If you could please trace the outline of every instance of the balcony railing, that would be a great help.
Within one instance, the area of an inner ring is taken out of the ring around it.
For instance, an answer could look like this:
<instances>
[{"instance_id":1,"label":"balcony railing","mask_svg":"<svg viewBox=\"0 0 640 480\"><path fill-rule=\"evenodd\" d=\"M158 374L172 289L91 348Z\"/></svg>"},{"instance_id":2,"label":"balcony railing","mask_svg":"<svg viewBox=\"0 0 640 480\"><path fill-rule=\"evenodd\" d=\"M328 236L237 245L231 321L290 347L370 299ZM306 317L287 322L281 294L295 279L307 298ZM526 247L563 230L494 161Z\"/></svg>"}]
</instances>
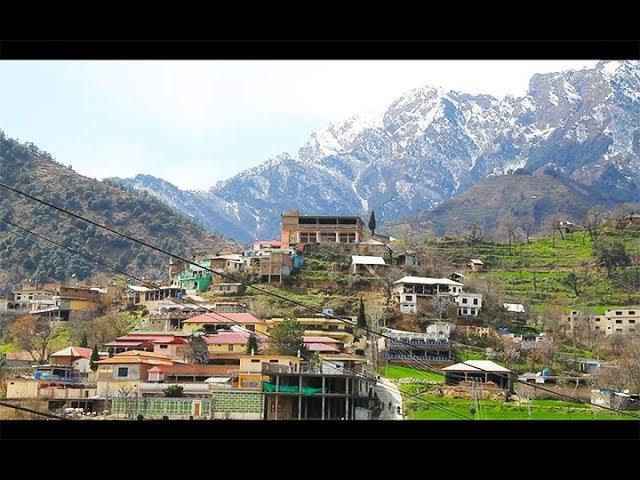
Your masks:
<instances>
[{"instance_id":1,"label":"balcony railing","mask_svg":"<svg viewBox=\"0 0 640 480\"><path fill-rule=\"evenodd\" d=\"M40 372L36 372L33 378L36 380L63 382L78 383L88 382L87 377L71 376L69 377L65 376L53 375Z\"/></svg>"}]
</instances>

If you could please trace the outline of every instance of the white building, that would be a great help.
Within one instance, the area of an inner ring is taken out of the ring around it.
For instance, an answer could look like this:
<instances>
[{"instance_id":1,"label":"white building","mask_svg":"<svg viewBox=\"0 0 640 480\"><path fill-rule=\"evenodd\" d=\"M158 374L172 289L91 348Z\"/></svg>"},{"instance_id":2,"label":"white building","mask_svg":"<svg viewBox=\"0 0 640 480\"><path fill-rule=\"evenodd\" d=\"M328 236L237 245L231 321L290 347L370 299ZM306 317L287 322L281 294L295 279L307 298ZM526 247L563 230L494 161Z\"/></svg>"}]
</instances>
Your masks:
<instances>
[{"instance_id":1,"label":"white building","mask_svg":"<svg viewBox=\"0 0 640 480\"><path fill-rule=\"evenodd\" d=\"M409 314L417 314L419 309L426 307L430 298L437 297L448 297L453 299L463 292L464 284L445 278L436 278L409 276L405 276L393 283L393 296L395 301L399 303L401 313Z\"/></svg>"},{"instance_id":2,"label":"white building","mask_svg":"<svg viewBox=\"0 0 640 480\"><path fill-rule=\"evenodd\" d=\"M482 307L482 294L474 293L466 293L462 292L456 296L456 301L458 305L458 315L463 316L478 316Z\"/></svg>"}]
</instances>

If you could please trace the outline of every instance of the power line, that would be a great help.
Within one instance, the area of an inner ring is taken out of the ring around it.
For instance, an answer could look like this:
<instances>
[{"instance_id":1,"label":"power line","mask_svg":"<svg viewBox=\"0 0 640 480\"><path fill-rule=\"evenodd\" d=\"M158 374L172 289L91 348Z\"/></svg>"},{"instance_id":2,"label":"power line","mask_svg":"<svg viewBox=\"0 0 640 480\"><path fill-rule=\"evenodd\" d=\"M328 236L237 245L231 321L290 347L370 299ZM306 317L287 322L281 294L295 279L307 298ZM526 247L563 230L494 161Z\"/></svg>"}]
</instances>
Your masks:
<instances>
[{"instance_id":1,"label":"power line","mask_svg":"<svg viewBox=\"0 0 640 480\"><path fill-rule=\"evenodd\" d=\"M247 287L268 295L281 299L319 314L336 319L344 323L352 324L334 315L323 312L315 308L298 301L291 299L277 293L269 291L243 281L228 273L214 270L178 255L174 254L152 244L116 230L112 228L55 205L15 188L0 182L0 186L32 200L95 226L164 254L168 256L231 280ZM598 407L615 411L614 409L587 402L577 397L571 397L547 390L553 393L575 400L581 403L588 403ZM491 372L476 366L461 361L460 363L467 365L482 372L495 374L503 378L507 378L508 376L495 372ZM392 337L372 330L367 327L357 327L370 333L392 340L399 341ZM638 416L628 413L624 413L635 418L640 418ZM526 383L516 378L515 382ZM400 342L410 345L408 342Z\"/></svg>"},{"instance_id":2,"label":"power line","mask_svg":"<svg viewBox=\"0 0 640 480\"><path fill-rule=\"evenodd\" d=\"M14 405L6 402L0 401L0 406L1 406L31 413L46 417L52 418L60 420L67 420L68 418L49 413L44 412L32 409L25 407Z\"/></svg>"},{"instance_id":3,"label":"power line","mask_svg":"<svg viewBox=\"0 0 640 480\"><path fill-rule=\"evenodd\" d=\"M10 225L35 236L40 240L48 242L86 260L102 265L130 278L137 279L144 283L145 281L126 272L116 269L78 251L72 248L64 246L53 240L38 234L37 233L6 220L0 219L2 221ZM390 392L392 391L388 389L375 378L367 376L361 373L332 361L325 359L324 361L346 370L350 371L359 377L368 380L373 381L382 388ZM431 402L425 400L418 396L397 390L402 394L413 397L420 401L429 405L436 405L436 407L465 419L471 419L452 410L447 409ZM206 309L208 313L203 314L212 317L211 312L219 316L228 320L234 324L239 326L246 330L242 324L219 312L212 312L210 308L202 307ZM274 337L265 332L255 332L260 335L272 338ZM6 230L17 235L25 236L11 230Z\"/></svg>"}]
</instances>

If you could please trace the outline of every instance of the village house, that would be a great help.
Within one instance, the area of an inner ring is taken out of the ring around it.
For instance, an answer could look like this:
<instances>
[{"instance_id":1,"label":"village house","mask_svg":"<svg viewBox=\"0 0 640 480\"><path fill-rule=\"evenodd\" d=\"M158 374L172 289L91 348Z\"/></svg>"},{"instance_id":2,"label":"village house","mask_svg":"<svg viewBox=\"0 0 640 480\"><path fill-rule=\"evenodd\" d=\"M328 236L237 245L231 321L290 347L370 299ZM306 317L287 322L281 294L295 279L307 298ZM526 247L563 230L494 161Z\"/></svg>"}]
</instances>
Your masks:
<instances>
[{"instance_id":1,"label":"village house","mask_svg":"<svg viewBox=\"0 0 640 480\"><path fill-rule=\"evenodd\" d=\"M132 332L122 336L117 337L115 341L105 343L103 346L107 351L110 356L124 352L135 350L149 352L153 352L167 356L171 358L184 358L184 352L188 338L188 334L179 332L161 332L145 331L143 332Z\"/></svg>"},{"instance_id":2,"label":"village house","mask_svg":"<svg viewBox=\"0 0 640 480\"><path fill-rule=\"evenodd\" d=\"M508 391L512 391L513 379L513 373L508 369L489 360L468 360L463 363L458 363L441 369L445 375L445 385L458 385L462 382L473 382L486 383L490 382Z\"/></svg>"},{"instance_id":3,"label":"village house","mask_svg":"<svg viewBox=\"0 0 640 480\"><path fill-rule=\"evenodd\" d=\"M415 252L409 251L394 251L393 253L392 262L394 265L406 268L410 270L415 268L421 265Z\"/></svg>"},{"instance_id":4,"label":"village house","mask_svg":"<svg viewBox=\"0 0 640 480\"><path fill-rule=\"evenodd\" d=\"M206 333L215 333L219 330L230 330L232 326L237 325L241 326L250 331L254 331L263 332L266 327L265 321L247 312L241 313L232 312L228 313L208 312L192 317L183 322L183 331L189 333L198 330L202 330Z\"/></svg>"},{"instance_id":5,"label":"village house","mask_svg":"<svg viewBox=\"0 0 640 480\"><path fill-rule=\"evenodd\" d=\"M350 273L354 275L375 276L381 274L386 266L385 259L379 256L361 256L353 255L350 269Z\"/></svg>"},{"instance_id":6,"label":"village house","mask_svg":"<svg viewBox=\"0 0 640 480\"><path fill-rule=\"evenodd\" d=\"M293 258L286 252L274 250L269 255L259 256L259 276L262 282L267 283L276 283L281 284L284 278L289 276L293 268Z\"/></svg>"},{"instance_id":7,"label":"village house","mask_svg":"<svg viewBox=\"0 0 640 480\"><path fill-rule=\"evenodd\" d=\"M363 237L364 224L359 216L338 216L322 215L318 216L300 215L298 209L282 215L281 242L283 248L299 245L322 244L357 244Z\"/></svg>"},{"instance_id":8,"label":"village house","mask_svg":"<svg viewBox=\"0 0 640 480\"><path fill-rule=\"evenodd\" d=\"M5 385L6 398L17 400L38 400L43 402L48 410L57 410L66 407L84 408L88 411L94 411L103 405L96 398L96 383L90 376L89 360L92 353L91 349L71 346L51 354L49 364L32 366L33 374L28 378L11 378L6 380Z\"/></svg>"},{"instance_id":9,"label":"village house","mask_svg":"<svg viewBox=\"0 0 640 480\"><path fill-rule=\"evenodd\" d=\"M638 332L638 326L640 323L640 306L633 306L631 307L622 307L611 309L607 309L603 315L584 314L576 310L573 311L563 317L566 329L571 332L575 329L590 328L593 332L607 335L618 334L634 334Z\"/></svg>"},{"instance_id":10,"label":"village house","mask_svg":"<svg viewBox=\"0 0 640 480\"><path fill-rule=\"evenodd\" d=\"M170 366L175 363L170 357L152 352L135 350L115 354L114 356L97 362L98 368L96 373L97 393L101 398L122 397L135 397L139 395L138 385L148 380L148 371L155 366Z\"/></svg>"},{"instance_id":11,"label":"village house","mask_svg":"<svg viewBox=\"0 0 640 480\"><path fill-rule=\"evenodd\" d=\"M52 298L56 301L59 309L58 320L63 321L86 320L90 319L104 297L105 292L97 288L73 286L60 286L55 294Z\"/></svg>"},{"instance_id":12,"label":"village house","mask_svg":"<svg viewBox=\"0 0 640 480\"><path fill-rule=\"evenodd\" d=\"M300 370L296 372L287 367L263 363L262 374L269 379L263 383L264 397L264 418L268 420L307 420L311 419L324 420L365 420L371 418L371 412L375 405L374 391L375 381L361 375L364 360L358 357L343 356L342 363L331 361L325 359L320 366L301 365Z\"/></svg>"},{"instance_id":13,"label":"village house","mask_svg":"<svg viewBox=\"0 0 640 480\"><path fill-rule=\"evenodd\" d=\"M242 283L214 283L210 286L209 290L211 294L221 296L238 295L244 291L244 287Z\"/></svg>"},{"instance_id":14,"label":"village house","mask_svg":"<svg viewBox=\"0 0 640 480\"><path fill-rule=\"evenodd\" d=\"M523 304L515 303L503 303L503 307L507 312L508 314L516 316L521 315L526 313L526 310L524 305Z\"/></svg>"},{"instance_id":15,"label":"village house","mask_svg":"<svg viewBox=\"0 0 640 480\"><path fill-rule=\"evenodd\" d=\"M449 339L451 328L450 322L437 322L428 326L425 333L410 332L387 328L384 331L387 338L384 353L385 358L391 363L396 364L400 364L415 365L416 360L428 362L450 362L450 353L451 349Z\"/></svg>"},{"instance_id":16,"label":"village house","mask_svg":"<svg viewBox=\"0 0 640 480\"><path fill-rule=\"evenodd\" d=\"M358 255L382 257L386 260L390 261L393 257L393 250L385 243L375 239L370 238L366 240L358 242L356 250Z\"/></svg>"},{"instance_id":17,"label":"village house","mask_svg":"<svg viewBox=\"0 0 640 480\"><path fill-rule=\"evenodd\" d=\"M468 264L469 268L473 271L476 272L483 271L485 267L483 262L479 259L471 259Z\"/></svg>"},{"instance_id":18,"label":"village house","mask_svg":"<svg viewBox=\"0 0 640 480\"><path fill-rule=\"evenodd\" d=\"M180 300L186 293L185 289L177 285L165 286L160 286L156 288L151 288L144 286L129 284L125 288L125 297L130 305L145 305L153 307L160 302L172 299L176 299Z\"/></svg>"},{"instance_id":19,"label":"village house","mask_svg":"<svg viewBox=\"0 0 640 480\"><path fill-rule=\"evenodd\" d=\"M393 283L392 297L397 304L399 304L401 312L407 314L417 314L419 310L426 308L430 300L434 297L444 296L453 298L462 293L464 285L458 282L445 278L434 278L410 276L405 276L394 282Z\"/></svg>"},{"instance_id":20,"label":"village house","mask_svg":"<svg viewBox=\"0 0 640 480\"><path fill-rule=\"evenodd\" d=\"M458 294L455 299L458 305L458 316L478 316L482 307L482 301L483 295L476 293L467 293L463 292Z\"/></svg>"}]
</instances>

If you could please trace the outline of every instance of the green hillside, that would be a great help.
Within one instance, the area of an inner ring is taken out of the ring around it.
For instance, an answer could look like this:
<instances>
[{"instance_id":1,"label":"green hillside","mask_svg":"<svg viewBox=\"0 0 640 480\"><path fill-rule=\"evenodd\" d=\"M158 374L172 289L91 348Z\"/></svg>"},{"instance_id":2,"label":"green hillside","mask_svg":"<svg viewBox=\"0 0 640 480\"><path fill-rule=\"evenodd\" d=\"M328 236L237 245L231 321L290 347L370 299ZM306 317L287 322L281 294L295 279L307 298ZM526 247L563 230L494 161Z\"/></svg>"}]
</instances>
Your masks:
<instances>
[{"instance_id":1,"label":"green hillside","mask_svg":"<svg viewBox=\"0 0 640 480\"><path fill-rule=\"evenodd\" d=\"M606 272L596 266L592 251L592 241L586 232L579 231L556 239L546 236L532 239L530 243L522 242L514 246L496 243L481 243L471 246L461 241L427 240L420 245L420 249L427 252L437 252L462 269L470 258L481 258L487 267L485 272L465 272L466 283L481 282L490 288L501 291L505 300L528 304L531 311L539 312L545 309L552 300L594 312L603 310L605 306L631 304L640 302L639 289L626 286L621 282L634 284L628 277L637 277L640 273L637 265L616 272L613 278L607 278ZM605 229L601 237L622 241L631 257L637 260L640 256L640 226L634 225L621 231L611 228ZM576 273L583 281L580 287L580 295L576 296L570 288L561 282L570 271Z\"/></svg>"}]
</instances>

